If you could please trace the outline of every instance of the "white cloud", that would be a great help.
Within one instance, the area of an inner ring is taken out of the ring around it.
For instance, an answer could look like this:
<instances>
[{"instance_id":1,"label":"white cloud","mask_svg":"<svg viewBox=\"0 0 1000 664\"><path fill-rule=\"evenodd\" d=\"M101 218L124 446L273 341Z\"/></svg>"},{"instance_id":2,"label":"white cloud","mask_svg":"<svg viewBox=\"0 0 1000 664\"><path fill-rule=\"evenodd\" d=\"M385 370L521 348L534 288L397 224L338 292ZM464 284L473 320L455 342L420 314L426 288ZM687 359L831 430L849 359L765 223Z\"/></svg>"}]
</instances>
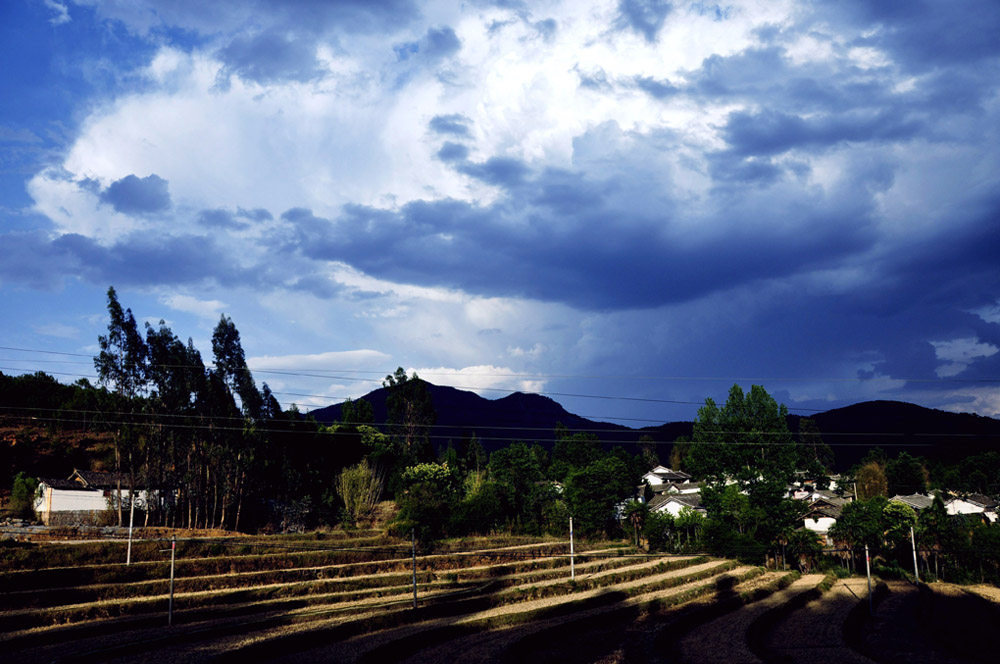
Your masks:
<instances>
[{"instance_id":1,"label":"white cloud","mask_svg":"<svg viewBox=\"0 0 1000 664\"><path fill-rule=\"evenodd\" d=\"M175 310L196 315L203 318L218 318L222 312L228 305L218 300L200 300L192 296L180 294L175 294L171 295L165 295L160 297L160 302Z\"/></svg>"},{"instance_id":2,"label":"white cloud","mask_svg":"<svg viewBox=\"0 0 1000 664\"><path fill-rule=\"evenodd\" d=\"M33 328L36 334L53 337L70 339L75 338L79 335L80 331L78 328L60 323L49 323L51 324L40 325Z\"/></svg>"},{"instance_id":3,"label":"white cloud","mask_svg":"<svg viewBox=\"0 0 1000 664\"><path fill-rule=\"evenodd\" d=\"M438 385L445 385L475 392L487 398L498 398L505 395L499 393L504 391L543 392L546 381L537 377L520 375L509 368L490 365L479 365L455 369L446 367L414 369L418 376Z\"/></svg>"},{"instance_id":4,"label":"white cloud","mask_svg":"<svg viewBox=\"0 0 1000 664\"><path fill-rule=\"evenodd\" d=\"M248 358L247 363L252 371L269 370L294 372L298 371L332 373L340 371L355 370L359 368L372 369L378 366L386 366L389 356L379 351L366 349L345 351L334 351L312 354L266 355Z\"/></svg>"},{"instance_id":5,"label":"white cloud","mask_svg":"<svg viewBox=\"0 0 1000 664\"><path fill-rule=\"evenodd\" d=\"M51 10L52 10L53 14L49 20L52 25L60 25L71 22L71 18L69 14L68 7L64 4L55 0L44 0L45 6Z\"/></svg>"},{"instance_id":6,"label":"white cloud","mask_svg":"<svg viewBox=\"0 0 1000 664\"><path fill-rule=\"evenodd\" d=\"M982 342L974 338L959 338L942 341L931 341L938 359L944 363L935 370L940 378L949 377L957 375L966 369L974 360L991 356L997 353L999 349L991 344Z\"/></svg>"}]
</instances>

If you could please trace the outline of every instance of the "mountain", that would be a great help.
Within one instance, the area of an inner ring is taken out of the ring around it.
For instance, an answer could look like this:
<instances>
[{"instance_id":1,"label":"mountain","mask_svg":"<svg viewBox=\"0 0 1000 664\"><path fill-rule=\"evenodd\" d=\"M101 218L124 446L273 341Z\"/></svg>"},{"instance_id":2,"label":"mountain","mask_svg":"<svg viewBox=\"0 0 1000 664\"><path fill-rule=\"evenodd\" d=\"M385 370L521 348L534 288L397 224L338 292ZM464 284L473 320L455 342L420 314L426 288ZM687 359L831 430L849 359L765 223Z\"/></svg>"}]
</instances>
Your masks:
<instances>
[{"instance_id":1,"label":"mountain","mask_svg":"<svg viewBox=\"0 0 1000 664\"><path fill-rule=\"evenodd\" d=\"M472 392L426 383L437 415L437 424L432 430L431 439L435 447L447 445L449 439L457 445L474 434L488 451L507 446L512 441L538 442L548 447L554 442L556 425L561 423L574 432L590 432L596 434L606 446L617 444L635 445L643 432L619 425L589 420L566 411L560 404L545 396L517 392L496 400L486 399ZM375 422L385 422L387 418L386 401L387 389L380 388L361 398L372 404ZM340 419L341 403L309 412L318 422L329 424Z\"/></svg>"},{"instance_id":2,"label":"mountain","mask_svg":"<svg viewBox=\"0 0 1000 664\"><path fill-rule=\"evenodd\" d=\"M855 464L873 447L882 447L890 458L904 450L913 455L948 463L954 463L968 456L988 451L1000 451L1000 420L968 413L955 413L932 409L905 402L879 400L864 402L809 416L817 423L823 438L833 449L836 455L838 468L845 469ZM789 416L789 428L797 432L800 416Z\"/></svg>"},{"instance_id":3,"label":"mountain","mask_svg":"<svg viewBox=\"0 0 1000 664\"><path fill-rule=\"evenodd\" d=\"M503 447L513 441L537 442L548 448L554 441L557 422L574 432L595 433L605 446L625 445L634 453L640 436L647 435L662 446L659 455L662 460L669 456L669 445L679 437L691 435L692 422L675 422L639 429L590 420L570 413L552 399L538 394L514 393L496 400L486 399L472 392L427 383L437 415L437 423L431 434L435 447L443 447L451 440L458 446L474 434L488 451ZM817 424L823 438L835 451L837 470L845 470L856 463L873 447L882 447L891 458L903 450L932 460L953 463L969 455L992 450L1000 451L1000 420L976 415L953 413L895 401L871 401L809 415ZM386 388L380 388L362 397L373 405L375 422L386 422ZM339 420L342 407L338 404L311 411L317 421L328 424ZM803 416L789 415L789 429L795 433Z\"/></svg>"}]
</instances>

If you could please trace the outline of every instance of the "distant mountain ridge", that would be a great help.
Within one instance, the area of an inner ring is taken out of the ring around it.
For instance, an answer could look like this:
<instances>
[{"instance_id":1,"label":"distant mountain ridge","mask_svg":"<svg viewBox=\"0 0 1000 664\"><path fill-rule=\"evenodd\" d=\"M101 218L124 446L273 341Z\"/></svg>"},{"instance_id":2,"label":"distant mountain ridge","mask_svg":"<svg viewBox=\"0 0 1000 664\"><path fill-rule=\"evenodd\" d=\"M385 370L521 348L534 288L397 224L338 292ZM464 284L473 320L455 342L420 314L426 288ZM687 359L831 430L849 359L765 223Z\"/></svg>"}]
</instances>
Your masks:
<instances>
[{"instance_id":1,"label":"distant mountain ridge","mask_svg":"<svg viewBox=\"0 0 1000 664\"><path fill-rule=\"evenodd\" d=\"M469 391L427 383L437 415L437 425L432 429L431 440L436 448L446 446L449 440L458 446L474 434L487 450L499 449L514 441L537 442L549 448L554 441L557 422L574 432L595 433L605 446L624 445L633 453L641 436L647 435L663 447L659 455L664 460L668 457L671 445L679 436L691 436L693 422L671 422L637 429L615 424L590 420L571 413L549 397L517 392L496 400L487 399ZM824 439L835 450L837 469L845 469L856 463L872 448L881 447L892 457L902 450L931 459L953 463L968 455L991 450L1000 451L1000 420L977 415L953 413L895 401L868 401L807 416L816 422ZM386 388L380 388L360 398L372 403L375 423L386 422ZM311 415L319 422L329 424L341 418L341 403L311 411ZM803 416L789 415L789 429L795 433Z\"/></svg>"}]
</instances>

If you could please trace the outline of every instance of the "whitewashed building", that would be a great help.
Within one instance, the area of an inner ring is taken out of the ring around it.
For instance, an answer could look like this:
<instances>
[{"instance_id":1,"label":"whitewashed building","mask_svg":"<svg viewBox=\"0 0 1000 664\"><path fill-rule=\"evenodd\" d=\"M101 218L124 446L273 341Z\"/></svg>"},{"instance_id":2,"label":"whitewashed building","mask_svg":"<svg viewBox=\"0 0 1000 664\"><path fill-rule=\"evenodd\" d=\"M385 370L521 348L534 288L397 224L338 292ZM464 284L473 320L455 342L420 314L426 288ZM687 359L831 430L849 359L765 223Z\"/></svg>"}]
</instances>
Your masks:
<instances>
[{"instance_id":1,"label":"whitewashed building","mask_svg":"<svg viewBox=\"0 0 1000 664\"><path fill-rule=\"evenodd\" d=\"M956 497L949 500L945 501L945 509L949 515L972 514L981 514L991 522L996 522L998 518L998 505L997 501L981 494L968 494L968 495Z\"/></svg>"}]
</instances>

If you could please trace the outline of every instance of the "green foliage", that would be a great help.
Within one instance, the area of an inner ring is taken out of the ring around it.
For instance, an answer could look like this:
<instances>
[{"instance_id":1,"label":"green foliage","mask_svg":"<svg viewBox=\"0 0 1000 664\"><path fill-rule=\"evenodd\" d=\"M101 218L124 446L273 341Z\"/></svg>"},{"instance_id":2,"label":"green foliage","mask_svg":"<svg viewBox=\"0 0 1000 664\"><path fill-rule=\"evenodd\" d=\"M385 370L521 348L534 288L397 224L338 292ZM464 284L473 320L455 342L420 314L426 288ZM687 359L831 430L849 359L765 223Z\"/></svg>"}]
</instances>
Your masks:
<instances>
[{"instance_id":1,"label":"green foliage","mask_svg":"<svg viewBox=\"0 0 1000 664\"><path fill-rule=\"evenodd\" d=\"M799 571L805 572L817 567L824 547L816 533L803 527L790 533L786 547L786 555L793 560Z\"/></svg>"},{"instance_id":2,"label":"green foliage","mask_svg":"<svg viewBox=\"0 0 1000 664\"><path fill-rule=\"evenodd\" d=\"M634 488L628 467L622 460L610 455L598 459L581 469L571 471L566 481L565 496L576 527L583 533L594 534L599 532L612 533L618 529L618 522L616 516L616 506L633 494Z\"/></svg>"},{"instance_id":3,"label":"green foliage","mask_svg":"<svg viewBox=\"0 0 1000 664\"><path fill-rule=\"evenodd\" d=\"M703 501L709 512L738 535L750 537L766 546L793 525L789 520L792 514L784 495L788 484L792 479L798 454L787 425L787 409L778 403L760 386L753 386L747 395L737 384L731 388L725 407L720 409L710 398L699 411L693 427L693 439L686 462L690 472L704 480Z\"/></svg>"},{"instance_id":4,"label":"green foliage","mask_svg":"<svg viewBox=\"0 0 1000 664\"><path fill-rule=\"evenodd\" d=\"M798 468L806 471L815 478L824 477L830 473L834 466L834 454L830 446L823 441L818 426L813 419L804 418L799 421L798 440Z\"/></svg>"},{"instance_id":5,"label":"green foliage","mask_svg":"<svg viewBox=\"0 0 1000 664\"><path fill-rule=\"evenodd\" d=\"M778 502L792 478L797 457L791 435L787 427L787 410L784 405L780 405L760 386L753 386L746 396L738 385L733 385L724 408L718 408L711 399L706 399L706 405L699 409L693 430L693 444L689 454L688 465L692 473L706 480L710 485L721 488L728 480L735 481L739 488L746 491L755 505Z\"/></svg>"},{"instance_id":6,"label":"green foliage","mask_svg":"<svg viewBox=\"0 0 1000 664\"><path fill-rule=\"evenodd\" d=\"M855 474L855 478L857 486L858 498L862 500L872 499L878 497L886 497L888 494L888 483L883 464L875 460L864 463Z\"/></svg>"},{"instance_id":7,"label":"green foliage","mask_svg":"<svg viewBox=\"0 0 1000 664\"><path fill-rule=\"evenodd\" d=\"M675 525L673 516L667 512L650 512L645 518L643 526L643 535L651 552L673 550L676 543Z\"/></svg>"},{"instance_id":8,"label":"green foliage","mask_svg":"<svg viewBox=\"0 0 1000 664\"><path fill-rule=\"evenodd\" d=\"M863 547L866 543L872 550L881 548L885 531L884 507L889 503L884 497L878 496L870 499L853 501L846 504L843 508L840 517L830 531L831 537L837 540L842 541L853 547Z\"/></svg>"},{"instance_id":9,"label":"green foliage","mask_svg":"<svg viewBox=\"0 0 1000 664\"><path fill-rule=\"evenodd\" d=\"M30 520L35 519L34 506L34 500L39 481L20 471L15 477L13 482L10 500L8 504L8 512L12 517Z\"/></svg>"},{"instance_id":10,"label":"green foliage","mask_svg":"<svg viewBox=\"0 0 1000 664\"><path fill-rule=\"evenodd\" d=\"M338 493L344 505L347 518L350 524L355 524L361 519L371 514L381 495L383 484L382 479L365 458L356 465L343 470L338 477L337 488Z\"/></svg>"},{"instance_id":11,"label":"green foliage","mask_svg":"<svg viewBox=\"0 0 1000 664\"><path fill-rule=\"evenodd\" d=\"M372 404L366 400L362 399L354 401L349 398L341 405L341 423L351 425L371 425L374 421L374 410Z\"/></svg>"},{"instance_id":12,"label":"green foliage","mask_svg":"<svg viewBox=\"0 0 1000 664\"><path fill-rule=\"evenodd\" d=\"M885 467L885 474L887 482L887 492L888 496L901 495L922 494L926 492L928 474L921 460L903 451L894 459L887 461Z\"/></svg>"},{"instance_id":13,"label":"green foliage","mask_svg":"<svg viewBox=\"0 0 1000 664\"><path fill-rule=\"evenodd\" d=\"M630 525L633 532L634 544L638 549L639 545L639 534L644 524L650 513L649 506L645 503L634 499L627 501L622 511L622 516L626 523Z\"/></svg>"},{"instance_id":14,"label":"green foliage","mask_svg":"<svg viewBox=\"0 0 1000 664\"><path fill-rule=\"evenodd\" d=\"M540 457L523 442L517 442L509 446L495 451L490 455L489 470L490 477L502 487L508 497L511 510L511 520L516 524L537 524L540 517L538 499L544 479Z\"/></svg>"},{"instance_id":15,"label":"green foliage","mask_svg":"<svg viewBox=\"0 0 1000 664\"><path fill-rule=\"evenodd\" d=\"M551 464L549 468L549 477L557 481L565 482L571 473L584 468L604 456L599 439L596 435L589 433L582 433L570 434L566 428L559 423L556 430L557 439L553 447Z\"/></svg>"},{"instance_id":16,"label":"green foliage","mask_svg":"<svg viewBox=\"0 0 1000 664\"><path fill-rule=\"evenodd\" d=\"M429 458L431 454L429 436L429 428L436 423L436 417L430 393L425 382L419 378L415 372L409 377L400 366L394 373L386 376L383 385L388 391L386 399L387 417L390 434L399 444L409 460L414 461Z\"/></svg>"}]
</instances>

